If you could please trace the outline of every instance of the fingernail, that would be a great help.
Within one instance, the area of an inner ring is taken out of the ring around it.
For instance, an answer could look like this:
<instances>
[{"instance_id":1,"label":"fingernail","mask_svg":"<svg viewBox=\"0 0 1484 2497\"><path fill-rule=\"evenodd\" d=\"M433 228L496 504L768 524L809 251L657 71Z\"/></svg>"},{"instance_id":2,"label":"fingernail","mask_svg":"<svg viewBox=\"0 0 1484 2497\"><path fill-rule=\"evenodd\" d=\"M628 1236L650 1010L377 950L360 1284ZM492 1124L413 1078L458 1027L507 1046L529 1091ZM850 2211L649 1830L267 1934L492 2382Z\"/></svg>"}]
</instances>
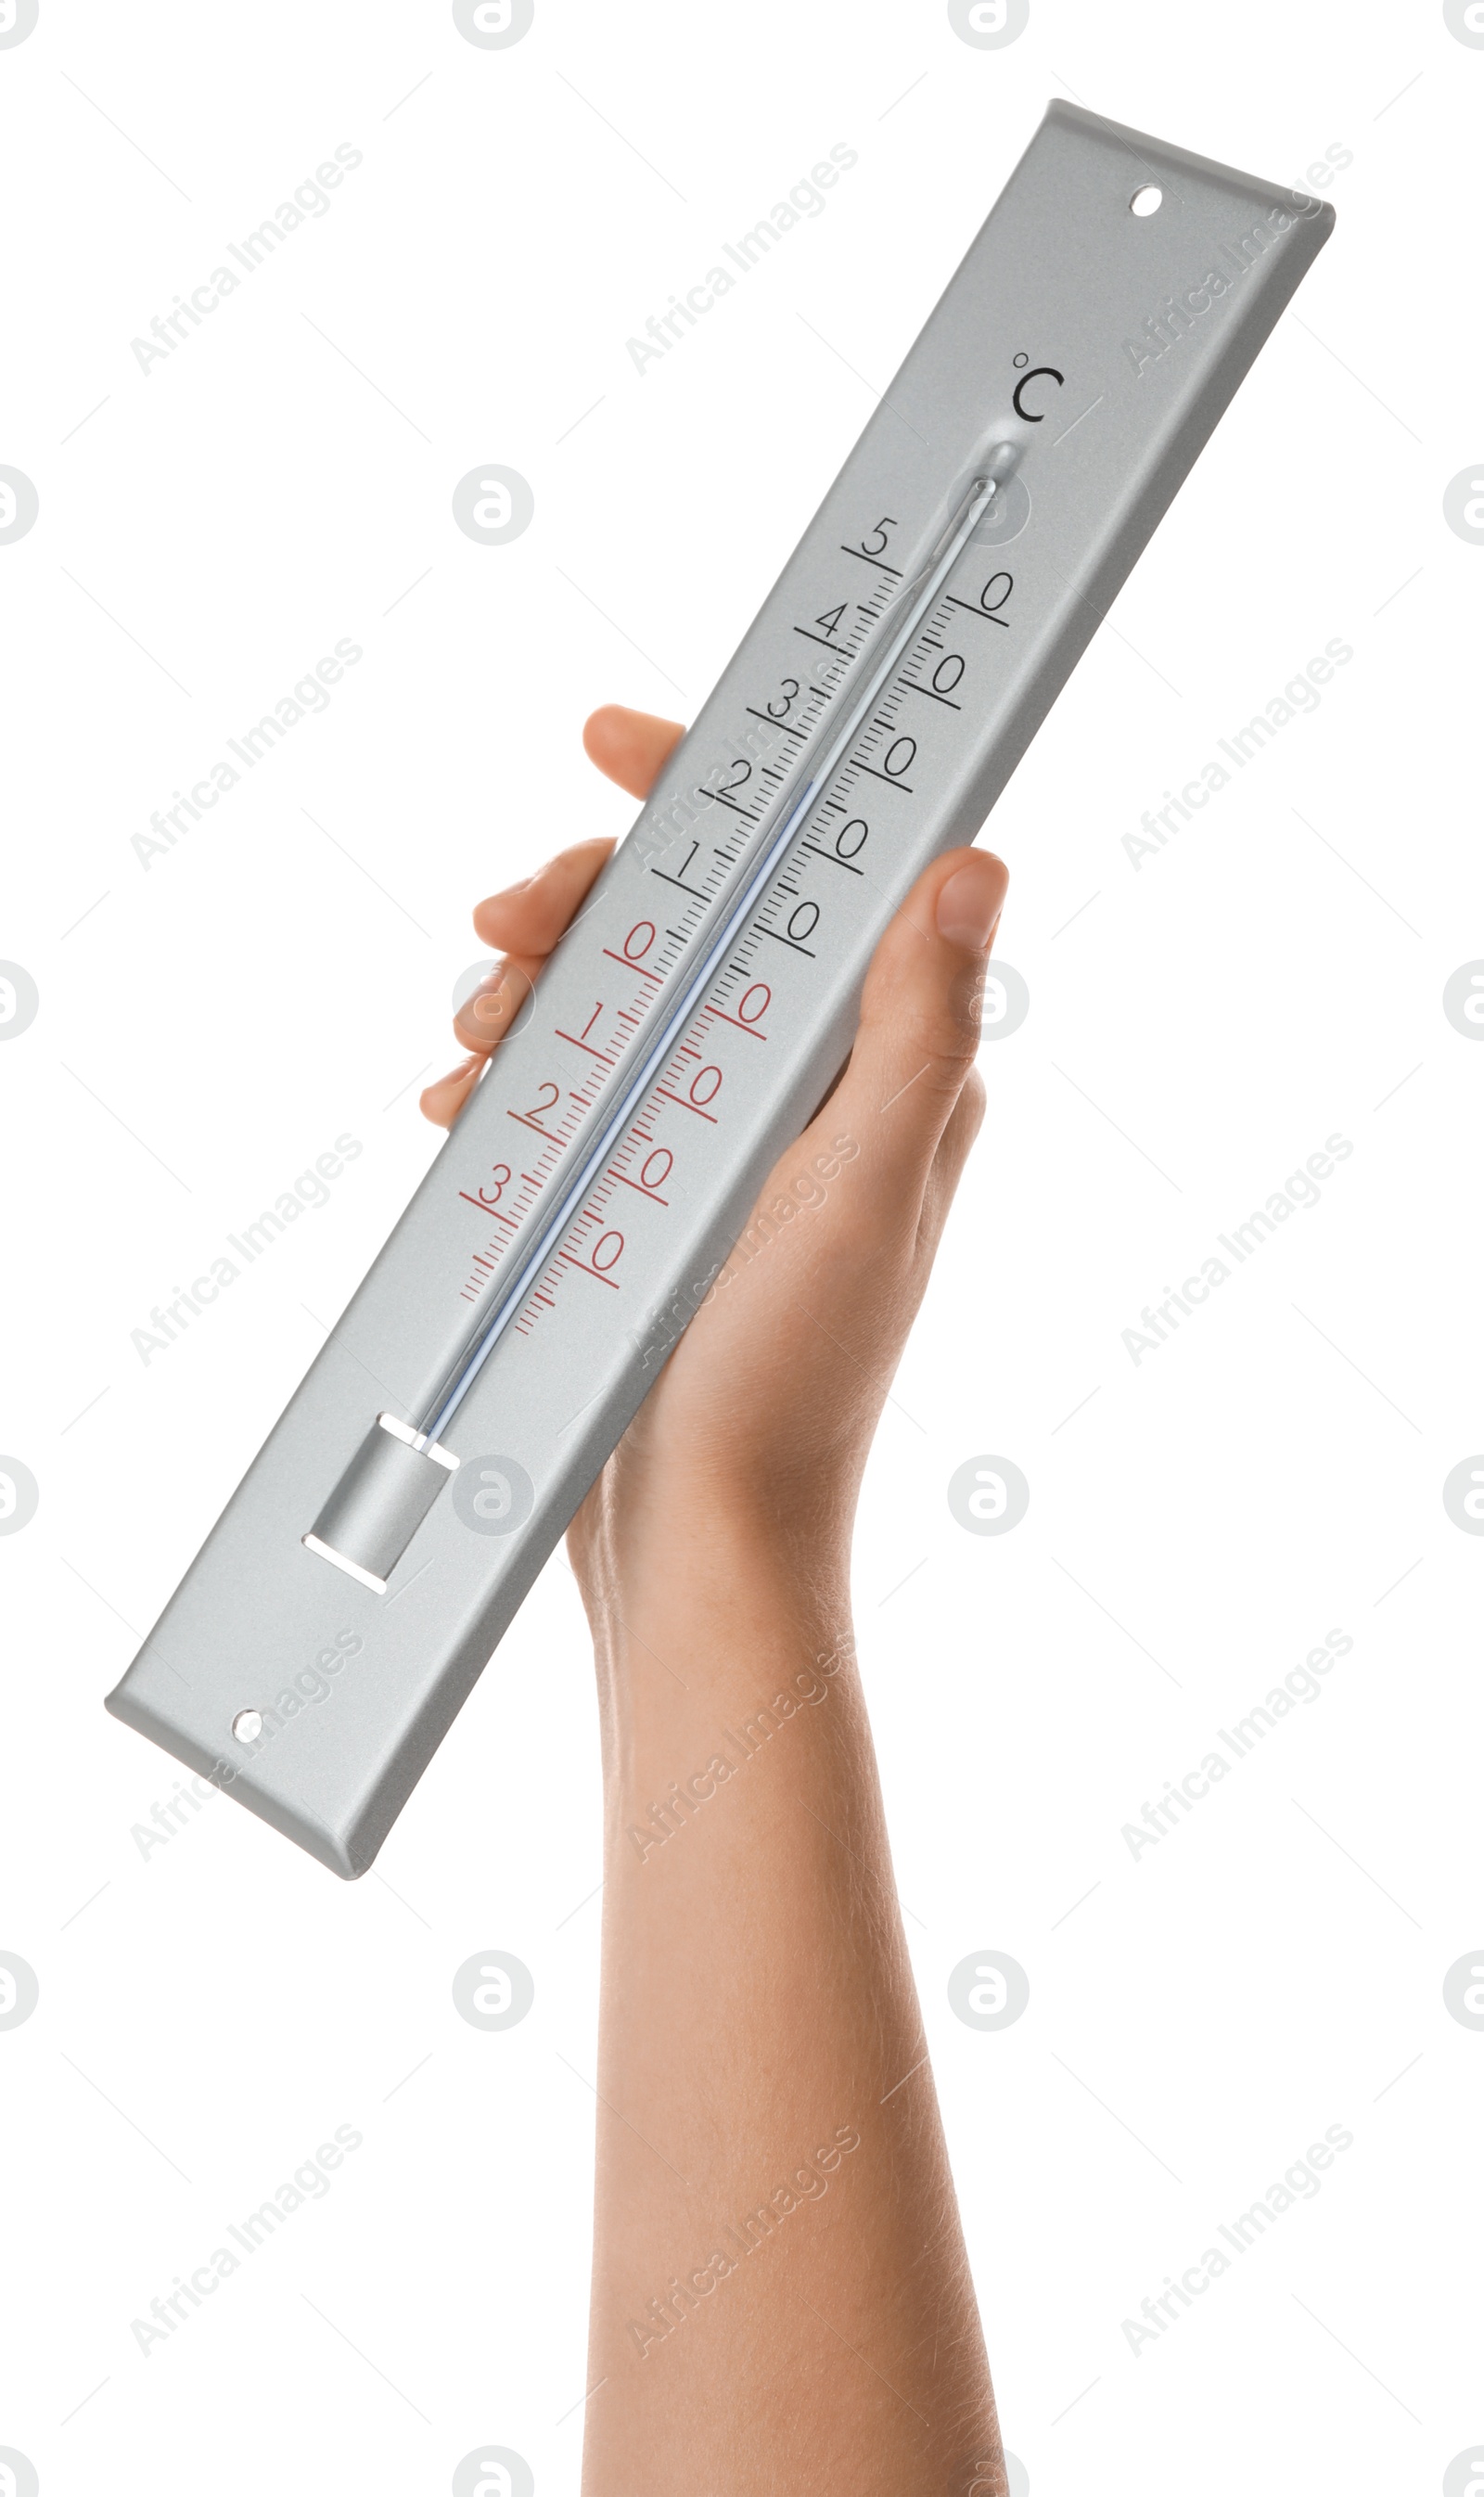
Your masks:
<instances>
[{"instance_id":1,"label":"fingernail","mask_svg":"<svg viewBox=\"0 0 1484 2497\"><path fill-rule=\"evenodd\" d=\"M1001 869L987 857L962 866L942 886L936 903L936 924L940 935L969 951L981 952L988 946L999 917L1004 895Z\"/></svg>"}]
</instances>

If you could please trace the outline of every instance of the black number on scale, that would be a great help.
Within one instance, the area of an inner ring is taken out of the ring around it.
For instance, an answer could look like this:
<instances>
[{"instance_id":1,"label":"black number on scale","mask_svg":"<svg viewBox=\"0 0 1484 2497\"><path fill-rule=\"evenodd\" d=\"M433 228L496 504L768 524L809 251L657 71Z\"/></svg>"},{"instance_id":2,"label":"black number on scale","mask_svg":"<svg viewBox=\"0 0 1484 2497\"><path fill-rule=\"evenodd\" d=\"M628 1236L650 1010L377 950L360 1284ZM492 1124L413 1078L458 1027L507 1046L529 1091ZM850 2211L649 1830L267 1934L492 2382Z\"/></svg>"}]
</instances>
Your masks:
<instances>
[{"instance_id":1,"label":"black number on scale","mask_svg":"<svg viewBox=\"0 0 1484 2497\"><path fill-rule=\"evenodd\" d=\"M827 639L833 637L846 609L847 602L843 602L813 619Z\"/></svg>"},{"instance_id":2,"label":"black number on scale","mask_svg":"<svg viewBox=\"0 0 1484 2497\"><path fill-rule=\"evenodd\" d=\"M847 871L860 876L866 871L852 864L864 846L868 836L868 828L864 818L852 818L836 830L831 847L821 847L820 842L805 840L803 846L815 854L839 865ZM820 841L827 837L821 827Z\"/></svg>"},{"instance_id":3,"label":"black number on scale","mask_svg":"<svg viewBox=\"0 0 1484 2497\"><path fill-rule=\"evenodd\" d=\"M944 656L933 670L931 686L941 696L947 697L956 690L963 676L965 663L961 654L951 653Z\"/></svg>"},{"instance_id":4,"label":"black number on scale","mask_svg":"<svg viewBox=\"0 0 1484 2497\"><path fill-rule=\"evenodd\" d=\"M786 677L782 681L779 698L767 704L769 716L779 721L786 720L789 711L801 689L799 680Z\"/></svg>"},{"instance_id":5,"label":"black number on scale","mask_svg":"<svg viewBox=\"0 0 1484 2497\"><path fill-rule=\"evenodd\" d=\"M1003 609L1013 588L1013 577L1007 572L1001 571L993 575L981 591L978 604L980 611L1008 629L1008 618L998 612ZM998 594L992 597L992 591Z\"/></svg>"},{"instance_id":6,"label":"black number on scale","mask_svg":"<svg viewBox=\"0 0 1484 2497\"><path fill-rule=\"evenodd\" d=\"M693 840L678 873L672 874L667 870L651 866L648 871L696 899L704 901L707 898L705 892L689 884L686 880L693 862L699 853L701 843Z\"/></svg>"},{"instance_id":7,"label":"black number on scale","mask_svg":"<svg viewBox=\"0 0 1484 2497\"><path fill-rule=\"evenodd\" d=\"M821 915L819 905L810 900L797 902L781 929L771 925L763 918L754 923L760 931L779 943L815 960L813 950L806 940L815 933Z\"/></svg>"},{"instance_id":8,"label":"black number on scale","mask_svg":"<svg viewBox=\"0 0 1484 2497\"><path fill-rule=\"evenodd\" d=\"M883 516L855 545L841 544L841 552L871 566L894 579L900 580L900 576L893 566L882 559L889 543L889 532L899 524L894 516Z\"/></svg>"},{"instance_id":9,"label":"black number on scale","mask_svg":"<svg viewBox=\"0 0 1484 2497\"><path fill-rule=\"evenodd\" d=\"M752 766L746 759L735 758L730 767L735 776L728 781L713 776L712 782L699 786L696 793L704 801L713 801L732 806L734 811L743 811L733 804L732 793L741 788L751 775ZM717 774L724 768L717 766Z\"/></svg>"}]
</instances>

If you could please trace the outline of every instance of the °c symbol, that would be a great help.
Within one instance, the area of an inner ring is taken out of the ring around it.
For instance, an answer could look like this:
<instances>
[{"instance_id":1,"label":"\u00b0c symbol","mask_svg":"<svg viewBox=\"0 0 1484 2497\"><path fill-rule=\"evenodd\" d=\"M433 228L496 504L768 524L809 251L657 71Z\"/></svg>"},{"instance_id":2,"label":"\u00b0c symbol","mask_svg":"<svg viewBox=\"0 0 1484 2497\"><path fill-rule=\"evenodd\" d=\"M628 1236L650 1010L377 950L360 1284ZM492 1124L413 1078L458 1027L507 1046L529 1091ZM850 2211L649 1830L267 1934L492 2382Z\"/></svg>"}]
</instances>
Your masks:
<instances>
[{"instance_id":1,"label":"\u00b0c symbol","mask_svg":"<svg viewBox=\"0 0 1484 2497\"><path fill-rule=\"evenodd\" d=\"M1027 422L1044 422L1045 411L1036 412L1028 410L1022 403L1022 394L1030 381L1041 376L1049 377L1058 386L1064 385L1064 375L1051 367L1035 367L1023 375L1014 392L1013 403L1016 414Z\"/></svg>"},{"instance_id":2,"label":"\u00b0c symbol","mask_svg":"<svg viewBox=\"0 0 1484 2497\"><path fill-rule=\"evenodd\" d=\"M1028 354L1023 351L1016 354L1012 359L1013 366L1019 370L1028 364Z\"/></svg>"}]
</instances>

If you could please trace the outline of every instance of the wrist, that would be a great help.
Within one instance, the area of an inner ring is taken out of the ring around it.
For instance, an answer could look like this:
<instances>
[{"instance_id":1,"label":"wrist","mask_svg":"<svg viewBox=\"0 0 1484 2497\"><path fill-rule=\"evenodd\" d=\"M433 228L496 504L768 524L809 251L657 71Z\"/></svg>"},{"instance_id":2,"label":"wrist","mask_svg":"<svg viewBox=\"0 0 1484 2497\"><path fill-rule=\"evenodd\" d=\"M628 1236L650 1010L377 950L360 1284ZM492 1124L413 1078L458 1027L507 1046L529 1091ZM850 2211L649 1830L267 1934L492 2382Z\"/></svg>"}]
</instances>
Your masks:
<instances>
[{"instance_id":1,"label":"wrist","mask_svg":"<svg viewBox=\"0 0 1484 2497\"><path fill-rule=\"evenodd\" d=\"M738 1706L776 1675L853 1666L854 1644L849 1602L848 1546L824 1543L801 1552L792 1539L728 1506L725 1511L668 1513L662 1531L635 1535L631 1523L584 1510L569 1536L573 1566L586 1609L599 1677L612 1705L626 1713L653 1702L661 1716L682 1719L693 1707Z\"/></svg>"},{"instance_id":2,"label":"wrist","mask_svg":"<svg viewBox=\"0 0 1484 2497\"><path fill-rule=\"evenodd\" d=\"M636 1495L613 1467L595 1487L568 1531L569 1555L600 1653L622 1641L622 1625L665 1616L688 1636L740 1620L784 1628L800 1619L812 1625L849 1619L850 1520L818 1514L780 1516L774 1507L750 1498L734 1483L707 1486L701 1497L690 1487L668 1498L647 1479Z\"/></svg>"},{"instance_id":3,"label":"wrist","mask_svg":"<svg viewBox=\"0 0 1484 2497\"><path fill-rule=\"evenodd\" d=\"M728 1554L703 1582L675 1577L663 1587L626 1585L618 1608L591 1610L603 1736L605 1813L610 1872L648 1861L656 1847L698 1818L738 1874L750 1849L807 1840L814 1824L798 1808L806 1801L819 1820L834 1826L839 1779L856 1790L870 1749L847 1609L816 1585L758 1573L742 1554ZM722 1794L729 1798L717 1813L701 1809Z\"/></svg>"}]
</instances>

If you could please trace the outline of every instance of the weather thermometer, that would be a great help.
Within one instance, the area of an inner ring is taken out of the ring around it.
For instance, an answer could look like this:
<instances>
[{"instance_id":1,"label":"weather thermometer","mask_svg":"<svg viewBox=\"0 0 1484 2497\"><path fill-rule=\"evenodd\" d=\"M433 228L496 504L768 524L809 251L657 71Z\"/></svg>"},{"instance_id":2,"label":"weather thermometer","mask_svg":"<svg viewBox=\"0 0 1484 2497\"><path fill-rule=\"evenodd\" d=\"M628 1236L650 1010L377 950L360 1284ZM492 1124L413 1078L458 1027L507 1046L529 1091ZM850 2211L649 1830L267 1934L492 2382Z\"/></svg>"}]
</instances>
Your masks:
<instances>
[{"instance_id":1,"label":"weather thermometer","mask_svg":"<svg viewBox=\"0 0 1484 2497\"><path fill-rule=\"evenodd\" d=\"M538 983L384 1248L107 1706L348 1879L363 1873L534 1579L726 1259L770 1168L829 1090L850 1046L862 982L878 935L925 865L975 834L1333 223L1332 209L1056 102L731 661Z\"/></svg>"}]
</instances>

